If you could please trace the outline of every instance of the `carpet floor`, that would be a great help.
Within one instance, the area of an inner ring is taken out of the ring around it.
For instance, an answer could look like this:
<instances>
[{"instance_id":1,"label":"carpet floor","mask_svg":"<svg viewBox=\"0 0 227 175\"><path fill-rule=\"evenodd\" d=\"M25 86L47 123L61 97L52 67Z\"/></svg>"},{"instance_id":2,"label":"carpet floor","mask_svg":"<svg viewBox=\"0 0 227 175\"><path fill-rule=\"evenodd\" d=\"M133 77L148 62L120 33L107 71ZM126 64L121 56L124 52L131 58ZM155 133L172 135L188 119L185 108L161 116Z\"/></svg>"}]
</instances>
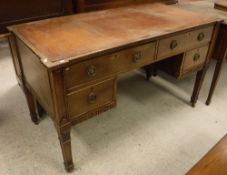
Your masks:
<instances>
[{"instance_id":1,"label":"carpet floor","mask_svg":"<svg viewBox=\"0 0 227 175\"><path fill-rule=\"evenodd\" d=\"M183 80L178 81L162 73L148 82L144 80L143 75L138 71L131 72L119 78L117 94L117 107L96 117L95 117L73 127L71 132L73 157L75 165L75 171L70 174L79 175L183 175L220 139L227 133L227 109L226 105L227 93L227 64L224 65L224 69L211 105L209 107L204 104L207 96L214 68L214 61L210 67L198 102L196 108L192 108L188 103L193 87L193 83L196 75L192 75ZM14 74L13 65L7 43L0 43L0 175L57 175L66 174L63 167L63 163L60 147L55 129L52 122L48 116L44 117L38 126L34 125L30 120L29 114L24 95L18 85Z\"/></svg>"}]
</instances>

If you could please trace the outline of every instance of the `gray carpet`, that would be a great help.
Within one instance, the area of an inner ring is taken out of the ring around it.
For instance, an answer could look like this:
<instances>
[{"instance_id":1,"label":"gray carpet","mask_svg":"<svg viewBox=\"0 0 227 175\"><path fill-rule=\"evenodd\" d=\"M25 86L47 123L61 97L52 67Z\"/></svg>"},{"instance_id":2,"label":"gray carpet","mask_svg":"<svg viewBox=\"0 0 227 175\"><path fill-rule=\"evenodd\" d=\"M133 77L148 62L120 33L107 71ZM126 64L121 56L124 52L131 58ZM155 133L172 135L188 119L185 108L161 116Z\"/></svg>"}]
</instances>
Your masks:
<instances>
[{"instance_id":1,"label":"gray carpet","mask_svg":"<svg viewBox=\"0 0 227 175\"><path fill-rule=\"evenodd\" d=\"M210 68L196 108L191 108L188 104L195 76L193 75L181 81L176 80L163 74L150 80L150 82L146 82L140 72L135 71L120 77L118 84L118 104L116 108L84 122L72 128L72 142L73 156L76 169L72 174L79 175L182 175L188 170L227 132L227 108L226 104L227 94L227 66L225 63L223 73L214 97L213 103L208 107L204 104L208 91L214 67L213 63ZM66 174L63 167L61 152L56 132L52 122L48 117L45 117L38 126L33 125L30 119L24 96L16 81L10 54L7 45L1 42L0 47L0 175L53 175Z\"/></svg>"}]
</instances>

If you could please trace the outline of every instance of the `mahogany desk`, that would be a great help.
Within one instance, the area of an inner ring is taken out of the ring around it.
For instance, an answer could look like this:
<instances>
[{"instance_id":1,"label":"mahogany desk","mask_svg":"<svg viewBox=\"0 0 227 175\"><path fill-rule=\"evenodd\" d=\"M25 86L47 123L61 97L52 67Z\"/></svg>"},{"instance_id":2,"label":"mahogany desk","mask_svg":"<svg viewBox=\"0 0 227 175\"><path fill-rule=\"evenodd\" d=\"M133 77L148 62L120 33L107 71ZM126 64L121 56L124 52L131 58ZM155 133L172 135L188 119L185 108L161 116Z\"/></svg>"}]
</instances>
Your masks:
<instances>
[{"instance_id":1,"label":"mahogany desk","mask_svg":"<svg viewBox=\"0 0 227 175\"><path fill-rule=\"evenodd\" d=\"M180 74L185 75L195 71L198 72L191 101L193 105L196 103L210 57L216 36L216 19L183 10L175 7L171 7L163 4L156 3L152 4L139 5L88 13L50 19L10 27L9 30L11 31L10 42L16 73L19 81L25 93L32 120L36 123L38 122L34 100L35 98L47 112L52 119L58 133L63 155L65 167L67 171L71 171L74 167L72 158L71 147L70 130L73 125L116 106L117 79L118 75L150 64L164 60L171 56L180 54L178 67Z\"/></svg>"},{"instance_id":2,"label":"mahogany desk","mask_svg":"<svg viewBox=\"0 0 227 175\"><path fill-rule=\"evenodd\" d=\"M225 61L227 52L227 12L222 10L214 9L214 4L213 2L203 1L199 1L197 2L193 2L187 3L177 4L178 7L201 13L214 17L216 17L223 20L222 25L221 23L219 32L215 46L214 53L213 51L212 57L217 60L216 66L213 77L209 93L206 103L208 106L211 102L211 100L219 79L224 61Z\"/></svg>"}]
</instances>

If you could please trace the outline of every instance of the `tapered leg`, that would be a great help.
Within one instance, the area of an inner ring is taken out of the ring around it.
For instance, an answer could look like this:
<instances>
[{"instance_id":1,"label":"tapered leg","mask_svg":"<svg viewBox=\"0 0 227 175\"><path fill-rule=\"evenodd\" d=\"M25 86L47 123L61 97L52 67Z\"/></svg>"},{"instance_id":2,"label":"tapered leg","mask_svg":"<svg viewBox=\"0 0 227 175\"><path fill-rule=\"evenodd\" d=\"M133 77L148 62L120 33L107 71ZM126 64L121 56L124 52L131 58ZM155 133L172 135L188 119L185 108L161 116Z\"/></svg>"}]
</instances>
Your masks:
<instances>
[{"instance_id":1,"label":"tapered leg","mask_svg":"<svg viewBox=\"0 0 227 175\"><path fill-rule=\"evenodd\" d=\"M31 118L31 119L34 123L35 124L37 125L38 123L38 119L36 111L36 107L34 98L30 91L25 87L24 88L23 87L26 98L30 114Z\"/></svg>"},{"instance_id":2,"label":"tapered leg","mask_svg":"<svg viewBox=\"0 0 227 175\"><path fill-rule=\"evenodd\" d=\"M56 125L55 126L57 130L60 143L62 151L63 158L64 160L64 164L66 171L71 172L74 168L74 166L72 156L71 145L71 141L70 134L71 126L69 125L62 127L60 127Z\"/></svg>"},{"instance_id":3,"label":"tapered leg","mask_svg":"<svg viewBox=\"0 0 227 175\"><path fill-rule=\"evenodd\" d=\"M192 108L193 107L195 107L195 105L198 99L199 93L201 89L204 79L208 66L206 65L201 71L197 72L196 79L193 92L191 99Z\"/></svg>"},{"instance_id":4,"label":"tapered leg","mask_svg":"<svg viewBox=\"0 0 227 175\"><path fill-rule=\"evenodd\" d=\"M157 76L157 69L152 65L146 65L148 66L144 66L143 69L145 70L146 76L146 80L148 80L153 76Z\"/></svg>"},{"instance_id":5,"label":"tapered leg","mask_svg":"<svg viewBox=\"0 0 227 175\"><path fill-rule=\"evenodd\" d=\"M153 75L154 77L158 75L158 70L159 69L155 68L153 70Z\"/></svg>"},{"instance_id":6,"label":"tapered leg","mask_svg":"<svg viewBox=\"0 0 227 175\"><path fill-rule=\"evenodd\" d=\"M215 70L212 81L208 97L206 101L206 103L208 106L211 102L212 97L217 84L219 78L221 73L222 67L224 62L224 58L220 59L219 59L216 64Z\"/></svg>"},{"instance_id":7,"label":"tapered leg","mask_svg":"<svg viewBox=\"0 0 227 175\"><path fill-rule=\"evenodd\" d=\"M44 115L45 111L38 101L36 101L37 112L39 117L40 117L40 118Z\"/></svg>"}]
</instances>

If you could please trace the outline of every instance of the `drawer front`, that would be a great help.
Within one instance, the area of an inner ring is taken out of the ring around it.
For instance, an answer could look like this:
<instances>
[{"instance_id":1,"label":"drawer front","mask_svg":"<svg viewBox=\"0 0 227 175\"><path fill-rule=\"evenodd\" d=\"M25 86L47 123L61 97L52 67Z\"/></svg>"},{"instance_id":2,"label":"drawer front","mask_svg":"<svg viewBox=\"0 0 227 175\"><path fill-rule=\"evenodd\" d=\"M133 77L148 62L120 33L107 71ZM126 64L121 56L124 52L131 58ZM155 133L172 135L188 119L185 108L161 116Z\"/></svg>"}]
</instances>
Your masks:
<instances>
[{"instance_id":1,"label":"drawer front","mask_svg":"<svg viewBox=\"0 0 227 175\"><path fill-rule=\"evenodd\" d=\"M116 101L115 93L116 89L116 80L114 77L113 79L109 79L102 82L82 89L71 93L67 95L68 112L70 117L70 118L74 118L80 116L89 112L93 110L95 110L99 111L102 107L106 105L115 103Z\"/></svg>"},{"instance_id":2,"label":"drawer front","mask_svg":"<svg viewBox=\"0 0 227 175\"><path fill-rule=\"evenodd\" d=\"M186 52L183 62L183 72L188 71L201 65L205 62L207 55L208 50L208 46L206 46L196 49Z\"/></svg>"},{"instance_id":3,"label":"drawer front","mask_svg":"<svg viewBox=\"0 0 227 175\"><path fill-rule=\"evenodd\" d=\"M188 36L188 35L186 32L185 34L181 34L171 37L169 37L165 39L160 40L159 43L158 53L157 58L160 59L175 55L185 50L188 46L187 47L187 42L184 42L187 40Z\"/></svg>"},{"instance_id":4,"label":"drawer front","mask_svg":"<svg viewBox=\"0 0 227 175\"><path fill-rule=\"evenodd\" d=\"M123 72L129 71L153 62L154 61L155 47L155 43L151 43L140 46L127 49L108 55L96 58L79 63L77 63L65 69L64 73L64 77L66 89L69 89L81 84L89 82L112 75Z\"/></svg>"},{"instance_id":5,"label":"drawer front","mask_svg":"<svg viewBox=\"0 0 227 175\"><path fill-rule=\"evenodd\" d=\"M189 32L182 34L177 35L169 38L163 39L159 41L158 55L157 58L160 59L168 57L173 56L186 51L187 50L192 49L201 45L201 46L206 44L210 42L212 36L213 26L214 25L210 26L209 26L199 29Z\"/></svg>"},{"instance_id":6,"label":"drawer front","mask_svg":"<svg viewBox=\"0 0 227 175\"><path fill-rule=\"evenodd\" d=\"M208 43L211 39L214 26L212 25L213 26L208 26L208 27L196 30L189 33L189 38L187 42L193 47L193 46L197 46L201 44Z\"/></svg>"}]
</instances>

